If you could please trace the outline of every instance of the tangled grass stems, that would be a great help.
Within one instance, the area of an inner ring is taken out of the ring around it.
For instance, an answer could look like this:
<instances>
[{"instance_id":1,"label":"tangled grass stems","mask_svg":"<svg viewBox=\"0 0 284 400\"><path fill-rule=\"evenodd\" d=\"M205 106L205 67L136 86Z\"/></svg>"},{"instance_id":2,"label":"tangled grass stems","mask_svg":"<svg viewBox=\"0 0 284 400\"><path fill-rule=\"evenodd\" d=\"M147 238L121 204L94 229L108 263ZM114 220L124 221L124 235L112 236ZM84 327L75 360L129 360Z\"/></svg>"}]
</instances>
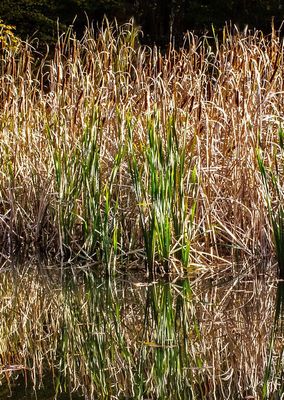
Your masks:
<instances>
[{"instance_id":1,"label":"tangled grass stems","mask_svg":"<svg viewBox=\"0 0 284 400\"><path fill-rule=\"evenodd\" d=\"M2 170L0 178L0 237L3 256L7 258L27 246L29 254L40 249L50 255L72 259L79 256L93 259L110 273L125 262L138 265L146 258L149 270L174 270L181 272L192 263L212 263L221 258L229 259L242 252L253 255L272 255L273 243L270 231L266 228L268 220L255 151L260 139L262 149L270 154L276 125L283 120L283 41L273 28L271 35L266 37L259 31L239 31L225 27L222 38L186 34L183 48L175 49L172 44L164 54L155 46L151 48L139 44L139 31L133 22L120 26L105 21L97 34L89 27L81 41L77 40L70 30L59 38L53 58L39 58L28 44L22 44L15 49L7 47L1 49L0 70L0 125L2 136L0 151Z\"/></svg>"}]
</instances>

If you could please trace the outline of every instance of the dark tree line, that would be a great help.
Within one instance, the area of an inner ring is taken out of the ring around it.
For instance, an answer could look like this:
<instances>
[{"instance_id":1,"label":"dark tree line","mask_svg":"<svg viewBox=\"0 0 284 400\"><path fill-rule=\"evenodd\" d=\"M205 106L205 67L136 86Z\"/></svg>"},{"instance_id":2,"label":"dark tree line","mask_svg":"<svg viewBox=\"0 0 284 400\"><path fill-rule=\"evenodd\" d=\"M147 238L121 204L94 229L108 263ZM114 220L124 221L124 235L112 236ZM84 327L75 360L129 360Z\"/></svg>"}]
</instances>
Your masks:
<instances>
[{"instance_id":1,"label":"dark tree line","mask_svg":"<svg viewBox=\"0 0 284 400\"><path fill-rule=\"evenodd\" d=\"M16 24L17 34L23 38L34 35L41 41L50 42L56 38L58 21L62 30L73 22L76 15L77 17L73 27L81 34L87 21L86 14L91 21L98 22L106 15L111 19L116 18L120 22L124 22L133 16L144 32L144 40L148 42L154 42L162 44L168 41L170 34L175 36L179 41L186 30L194 30L198 33L210 28L212 23L217 29L223 26L226 21L231 21L239 25L241 29L246 25L269 31L273 16L278 27L284 18L284 7L283 0L157 0L151 1L139 0L16 0L5 0L0 3L0 17L5 23Z\"/></svg>"}]
</instances>

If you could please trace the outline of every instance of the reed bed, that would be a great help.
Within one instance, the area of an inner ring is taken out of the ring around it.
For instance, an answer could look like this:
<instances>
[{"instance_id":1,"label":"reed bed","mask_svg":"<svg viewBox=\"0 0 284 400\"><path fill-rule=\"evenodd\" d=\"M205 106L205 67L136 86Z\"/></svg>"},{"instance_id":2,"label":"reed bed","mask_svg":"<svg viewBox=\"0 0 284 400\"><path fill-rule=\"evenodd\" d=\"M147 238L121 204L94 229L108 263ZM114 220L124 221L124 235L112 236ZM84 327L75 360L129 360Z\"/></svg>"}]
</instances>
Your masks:
<instances>
[{"instance_id":1,"label":"reed bed","mask_svg":"<svg viewBox=\"0 0 284 400\"><path fill-rule=\"evenodd\" d=\"M44 384L49 391L52 386L55 393L67 392L76 396L82 393L85 399L119 399L123 398L140 399L235 399L252 398L257 399L280 398L283 393L283 285L277 287L274 280L250 277L246 272L243 276L227 274L225 278L200 276L191 281L179 279L174 283L154 282L150 284L135 277L112 281L97 279L85 268L83 272L76 269L74 275L69 272L60 277L55 267L47 276L45 271L38 272L33 268L22 268L21 272L15 270L1 275L0 295L0 309L3 322L0 331L0 364L2 391L14 393L20 380L29 387L38 390Z\"/></svg>"},{"instance_id":2,"label":"reed bed","mask_svg":"<svg viewBox=\"0 0 284 400\"><path fill-rule=\"evenodd\" d=\"M257 153L258 161L263 183L264 195L266 202L272 227L279 272L279 276L282 280L284 277L284 215L283 202L283 163L284 159L283 156L284 144L283 142L284 132L280 126L278 134L279 134L278 141L272 144L272 151L265 155L269 162L262 153L261 148L257 148Z\"/></svg>"},{"instance_id":3,"label":"reed bed","mask_svg":"<svg viewBox=\"0 0 284 400\"><path fill-rule=\"evenodd\" d=\"M51 257L72 260L78 257L91 259L111 274L118 266L139 267L143 261L152 275L156 270L182 272L191 265L213 265L219 258L230 260L241 255L271 256L274 247L271 223L256 148L260 148L271 169L273 144L277 142L279 128L283 123L283 40L275 29L268 37L259 31L240 31L226 27L219 38L215 33L198 37L191 33L186 34L183 47L176 50L171 43L165 52L139 44L139 31L133 22L120 26L105 21L98 33L89 27L79 42L71 30L59 37L53 56L40 57L29 44L19 43L14 47L2 46L0 65L0 124L1 132L0 155L1 162L0 189L0 237L2 258L7 259L16 254L44 253Z\"/></svg>"}]
</instances>

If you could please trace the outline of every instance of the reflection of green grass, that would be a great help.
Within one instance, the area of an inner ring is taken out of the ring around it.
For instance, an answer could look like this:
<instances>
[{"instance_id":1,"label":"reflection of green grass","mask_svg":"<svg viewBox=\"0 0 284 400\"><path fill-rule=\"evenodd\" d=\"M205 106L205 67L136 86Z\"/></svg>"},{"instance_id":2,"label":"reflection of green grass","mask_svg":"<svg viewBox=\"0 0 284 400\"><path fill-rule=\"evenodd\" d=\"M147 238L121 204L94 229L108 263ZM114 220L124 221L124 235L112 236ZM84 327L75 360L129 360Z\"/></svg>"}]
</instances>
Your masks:
<instances>
[{"instance_id":1,"label":"reflection of green grass","mask_svg":"<svg viewBox=\"0 0 284 400\"><path fill-rule=\"evenodd\" d=\"M274 388L274 396L279 396L284 394L284 385L283 380L284 376L283 367L283 359L284 351L282 343L283 342L284 326L284 281L279 281L277 285L277 291L275 301L275 313L274 322L271 328L269 344L267 350L268 354L265 367L262 390L262 399L267 399L271 398L270 393ZM275 358L275 348L278 347L278 351L276 362L273 362ZM280 342L280 349L278 346ZM269 388L273 388L272 390Z\"/></svg>"},{"instance_id":2,"label":"reflection of green grass","mask_svg":"<svg viewBox=\"0 0 284 400\"><path fill-rule=\"evenodd\" d=\"M168 399L190 398L199 394L203 398L201 389L204 383L204 380L201 373L203 365L201 357L195 354L190 351L190 343L188 339L190 336L198 341L200 337L198 322L195 316L190 313L192 291L188 281L184 281L180 288L180 292L178 296L174 296L172 284L156 285L149 286L147 293L144 324L143 340L141 344L139 364L136 377L137 382L136 386L137 390L136 395L137 398L150 397L155 393L162 399ZM149 378L149 361L152 365L150 379Z\"/></svg>"},{"instance_id":3,"label":"reflection of green grass","mask_svg":"<svg viewBox=\"0 0 284 400\"><path fill-rule=\"evenodd\" d=\"M137 280L128 282L98 279L85 268L81 271L73 269L74 276L69 271L61 276L63 283L55 283L61 275L55 267L52 280L33 271L12 272L1 275L0 296L0 309L3 322L0 327L0 369L5 365L17 365L26 368L13 372L11 376L1 375L2 384L8 378L12 388L18 375L37 387L48 378L50 385L59 393L74 390L88 394L90 398L116 398L203 399L243 398L251 394L260 399L264 392L269 399L273 392L281 393L281 383L283 367L282 350L283 329L277 321L282 312L279 303L274 313L274 299L275 291L271 283L246 281L230 286L208 288L207 284L199 280L193 285L186 279L172 283L154 282L140 284ZM274 317L278 328L273 330L273 341L270 335Z\"/></svg>"}]
</instances>

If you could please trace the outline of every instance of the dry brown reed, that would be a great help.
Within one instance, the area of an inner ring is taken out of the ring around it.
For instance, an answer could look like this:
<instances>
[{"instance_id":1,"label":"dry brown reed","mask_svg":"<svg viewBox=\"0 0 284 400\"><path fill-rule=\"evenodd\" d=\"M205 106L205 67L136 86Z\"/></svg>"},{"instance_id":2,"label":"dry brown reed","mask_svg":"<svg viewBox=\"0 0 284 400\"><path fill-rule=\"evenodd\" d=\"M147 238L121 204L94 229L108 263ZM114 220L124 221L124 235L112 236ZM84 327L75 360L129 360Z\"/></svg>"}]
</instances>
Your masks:
<instances>
[{"instance_id":1,"label":"dry brown reed","mask_svg":"<svg viewBox=\"0 0 284 400\"><path fill-rule=\"evenodd\" d=\"M276 138L279 125L283 125L284 93L284 78L283 41L275 30L268 37L259 31L240 31L226 27L220 39L214 35L198 37L191 33L186 34L183 48L175 49L171 44L163 54L158 48L141 46L138 41L138 30L132 22L121 27L105 22L96 36L91 28L80 42L69 32L59 38L53 58L40 60L27 44L17 50L1 49L0 76L1 93L0 114L1 141L0 212L1 252L10 255L27 244L32 253L37 247L53 255L66 253L73 256L79 253L100 258L96 252L128 257L129 263L140 258L143 239L138 213L139 206L129 168L132 155L128 146L128 125L132 126L132 146L144 184L149 179L144 154L148 141L147 125L153 116L158 115L158 131L166 147L168 117L174 115L175 129L185 149L185 176L189 176L192 166L197 166L198 190L185 192L186 203L191 204L194 196L197 201L197 208L190 236L191 263L212 262L212 257L230 257L239 253L266 255L271 253L272 243L266 208L256 158L256 148L261 147L268 155ZM177 262L175 250L179 245L179 239L172 239L171 260ZM98 154L97 165L93 157L90 164L82 162L91 154ZM94 135L93 148L89 151L87 145ZM93 221L98 213L101 217L97 225ZM90 181L95 182L92 190L88 185ZM99 239L93 236L98 231Z\"/></svg>"}]
</instances>

